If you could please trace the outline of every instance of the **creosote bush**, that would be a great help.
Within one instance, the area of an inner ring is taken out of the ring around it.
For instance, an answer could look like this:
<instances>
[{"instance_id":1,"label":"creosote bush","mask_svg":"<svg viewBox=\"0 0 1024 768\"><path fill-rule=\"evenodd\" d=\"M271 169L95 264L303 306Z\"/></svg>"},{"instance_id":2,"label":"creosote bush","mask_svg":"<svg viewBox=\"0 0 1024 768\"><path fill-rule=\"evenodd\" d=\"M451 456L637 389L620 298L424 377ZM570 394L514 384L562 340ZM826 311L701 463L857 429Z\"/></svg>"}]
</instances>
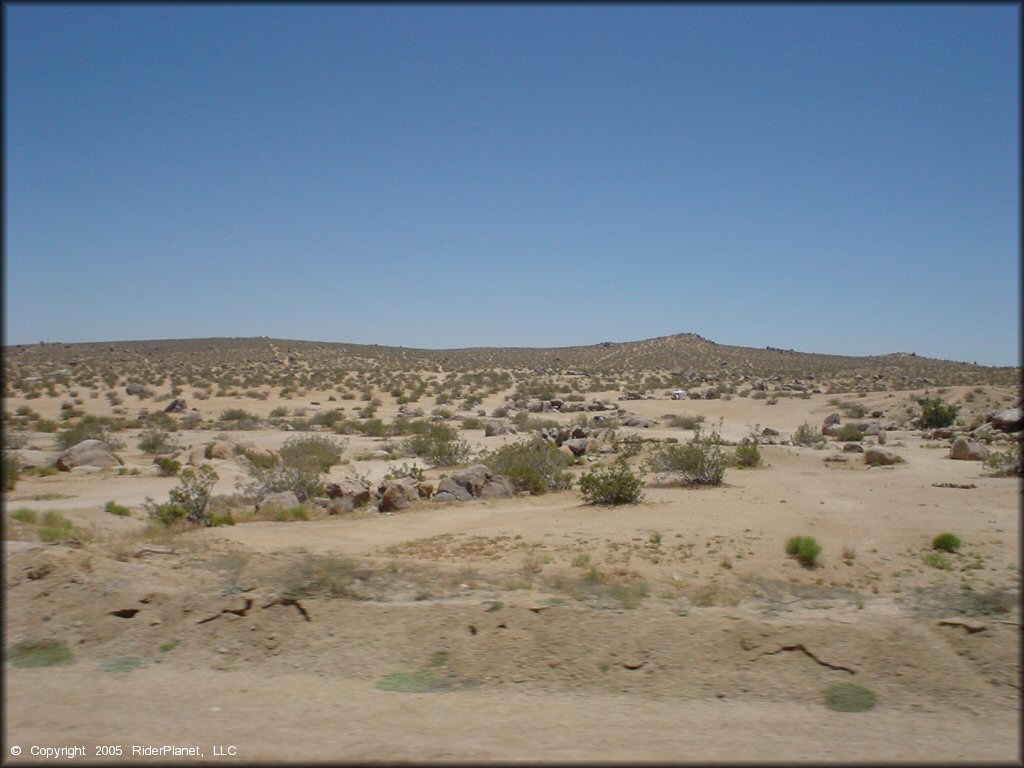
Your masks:
<instances>
[{"instance_id":1,"label":"creosote bush","mask_svg":"<svg viewBox=\"0 0 1024 768\"><path fill-rule=\"evenodd\" d=\"M934 538L932 544L933 549L945 551L950 553L954 553L959 550L962 544L961 540L956 535L949 533L942 533Z\"/></svg>"},{"instance_id":2,"label":"creosote bush","mask_svg":"<svg viewBox=\"0 0 1024 768\"><path fill-rule=\"evenodd\" d=\"M458 436L457 431L452 427L442 423L432 423L424 432L414 435L402 442L402 450L409 455L422 458L435 466L451 466L461 463L468 457L470 450L465 440Z\"/></svg>"},{"instance_id":3,"label":"creosote bush","mask_svg":"<svg viewBox=\"0 0 1024 768\"><path fill-rule=\"evenodd\" d=\"M792 445L807 447L811 447L821 444L826 440L823 434L815 427L805 422L796 429L791 438Z\"/></svg>"},{"instance_id":4,"label":"creosote bush","mask_svg":"<svg viewBox=\"0 0 1024 768\"><path fill-rule=\"evenodd\" d=\"M169 502L157 505L151 498L146 498L144 505L149 516L161 524L168 527L179 521L186 521L198 525L209 526L211 522L209 514L209 507L212 490L219 476L211 465L204 464L197 468L188 467L182 470L179 475L180 485L169 492Z\"/></svg>"},{"instance_id":5,"label":"creosote bush","mask_svg":"<svg viewBox=\"0 0 1024 768\"><path fill-rule=\"evenodd\" d=\"M939 428L951 426L954 422L959 411L959 406L945 403L941 398L932 398L924 400L921 404L921 428Z\"/></svg>"},{"instance_id":6,"label":"creosote bush","mask_svg":"<svg viewBox=\"0 0 1024 768\"><path fill-rule=\"evenodd\" d=\"M728 459L722 450L721 437L716 429L705 435L698 427L694 436L685 444L661 444L649 457L646 464L648 471L659 472L675 472L681 474L686 482L695 485L703 485L716 486L722 484L728 463Z\"/></svg>"},{"instance_id":7,"label":"creosote bush","mask_svg":"<svg viewBox=\"0 0 1024 768\"><path fill-rule=\"evenodd\" d=\"M495 474L507 477L517 491L527 491L534 495L544 494L549 491L562 490L571 487L572 480L566 469L571 463L571 459L552 443L538 436L507 444L495 450L484 453L479 460Z\"/></svg>"},{"instance_id":8,"label":"creosote bush","mask_svg":"<svg viewBox=\"0 0 1024 768\"><path fill-rule=\"evenodd\" d=\"M643 480L632 471L625 459L620 457L611 467L596 467L579 478L579 491L585 501L591 504L619 505L637 503L642 500Z\"/></svg>"},{"instance_id":9,"label":"creosote bush","mask_svg":"<svg viewBox=\"0 0 1024 768\"><path fill-rule=\"evenodd\" d=\"M785 548L786 554L796 558L801 564L808 568L813 567L817 564L817 559L821 552L822 548L813 537L801 536L796 536L787 540Z\"/></svg>"}]
</instances>

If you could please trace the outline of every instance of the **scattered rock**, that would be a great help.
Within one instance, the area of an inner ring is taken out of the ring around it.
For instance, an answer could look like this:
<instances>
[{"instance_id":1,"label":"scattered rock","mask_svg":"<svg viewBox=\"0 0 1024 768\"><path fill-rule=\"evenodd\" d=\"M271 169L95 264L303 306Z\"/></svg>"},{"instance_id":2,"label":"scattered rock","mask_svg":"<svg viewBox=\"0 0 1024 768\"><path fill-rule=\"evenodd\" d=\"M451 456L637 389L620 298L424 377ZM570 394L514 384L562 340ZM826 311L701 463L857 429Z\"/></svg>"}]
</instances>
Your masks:
<instances>
[{"instance_id":1,"label":"scattered rock","mask_svg":"<svg viewBox=\"0 0 1024 768\"><path fill-rule=\"evenodd\" d=\"M861 444L857 443L846 443L843 447L843 452L848 453L864 453L865 449Z\"/></svg>"},{"instance_id":2,"label":"scattered rock","mask_svg":"<svg viewBox=\"0 0 1024 768\"><path fill-rule=\"evenodd\" d=\"M873 466L884 465L892 465L905 462L904 459L892 451L878 446L872 446L866 450L864 454L866 463Z\"/></svg>"},{"instance_id":3,"label":"scattered rock","mask_svg":"<svg viewBox=\"0 0 1024 768\"><path fill-rule=\"evenodd\" d=\"M176 398L163 410L168 413L182 413L186 412L188 408L186 400L181 398Z\"/></svg>"}]
</instances>

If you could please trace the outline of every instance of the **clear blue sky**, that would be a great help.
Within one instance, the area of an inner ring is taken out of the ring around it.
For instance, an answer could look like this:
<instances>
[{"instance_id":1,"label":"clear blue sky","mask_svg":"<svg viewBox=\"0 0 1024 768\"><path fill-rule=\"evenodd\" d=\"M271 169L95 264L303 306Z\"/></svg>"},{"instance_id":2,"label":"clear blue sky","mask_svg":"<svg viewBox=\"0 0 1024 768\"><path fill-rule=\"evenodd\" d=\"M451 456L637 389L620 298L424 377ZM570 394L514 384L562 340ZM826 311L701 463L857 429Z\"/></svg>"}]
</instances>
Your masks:
<instances>
[{"instance_id":1,"label":"clear blue sky","mask_svg":"<svg viewBox=\"0 0 1024 768\"><path fill-rule=\"evenodd\" d=\"M1020 191L1020 5L378 5L6 5L5 11L5 344L251 335L420 347L575 345L693 332L723 344L859 355L901 352L994 365L1019 365Z\"/></svg>"}]
</instances>

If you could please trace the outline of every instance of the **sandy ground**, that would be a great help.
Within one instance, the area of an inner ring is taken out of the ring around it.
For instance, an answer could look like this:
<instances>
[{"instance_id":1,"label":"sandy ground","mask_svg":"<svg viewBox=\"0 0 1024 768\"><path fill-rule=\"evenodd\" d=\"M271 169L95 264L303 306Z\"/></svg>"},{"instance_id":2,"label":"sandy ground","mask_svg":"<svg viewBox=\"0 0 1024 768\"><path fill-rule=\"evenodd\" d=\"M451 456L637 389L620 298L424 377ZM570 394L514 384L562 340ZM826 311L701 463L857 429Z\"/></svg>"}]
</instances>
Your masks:
<instances>
[{"instance_id":1,"label":"sandy ground","mask_svg":"<svg viewBox=\"0 0 1024 768\"><path fill-rule=\"evenodd\" d=\"M176 757L180 761L593 761L634 762L919 760L1020 762L1019 480L987 477L979 463L948 460L948 445L909 431L890 431L887 446L907 460L903 465L869 468L856 453L844 464L821 460L842 450L763 446L765 467L727 472L724 486L706 489L648 488L642 504L614 508L586 506L574 491L440 506L429 502L390 516L367 510L304 522L254 522L162 537L145 535L144 498L164 499L176 480L156 476L131 439L122 457L143 474L121 477L111 471L23 479L5 499L5 648L24 640L61 638L74 650L75 664L42 668L5 667L5 761L44 762L30 747L84 746L90 759L101 745L119 745L129 761L133 745L197 747L204 757ZM623 404L636 415L700 414L732 441L768 425L787 435L804 421L818 425L834 408L819 394L809 399L702 401L641 400ZM82 547L41 544L8 516L19 507L60 511L95 535ZM824 691L843 681L865 685L878 695L878 705L868 712L844 713L825 708ZM813 535L824 548L820 568L803 569L782 551L787 537ZM949 530L965 542L948 571L924 564L932 537ZM353 461L330 472L337 480L353 470L376 481L389 470L386 461ZM425 672L433 683L420 693L383 689L394 675ZM216 460L219 493L230 494L243 470L232 460ZM883 391L863 400L867 408L902 409L911 393ZM265 430L228 436L278 448L290 433ZM184 447L210 441L215 433L196 430L175 435ZM345 456L380 446L381 440L352 436ZM473 447L490 447L513 438L468 432ZM685 430L658 427L635 431L645 437L688 437ZM111 498L134 509L131 517L114 517L102 509ZM638 601L622 595L640 578L648 587ZM262 414L282 403L271 398L244 407ZM203 402L211 414L239 403ZM389 421L397 407L386 402L377 415Z\"/></svg>"}]
</instances>

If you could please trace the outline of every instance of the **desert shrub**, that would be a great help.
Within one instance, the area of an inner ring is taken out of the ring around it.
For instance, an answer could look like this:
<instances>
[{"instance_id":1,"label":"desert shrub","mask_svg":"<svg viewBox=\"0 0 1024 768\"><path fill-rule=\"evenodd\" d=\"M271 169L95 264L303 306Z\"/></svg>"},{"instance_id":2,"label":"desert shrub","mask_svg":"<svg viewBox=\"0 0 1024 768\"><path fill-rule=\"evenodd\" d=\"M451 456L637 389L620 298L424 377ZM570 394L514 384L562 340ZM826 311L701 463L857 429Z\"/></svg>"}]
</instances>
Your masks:
<instances>
[{"instance_id":1,"label":"desert shrub","mask_svg":"<svg viewBox=\"0 0 1024 768\"><path fill-rule=\"evenodd\" d=\"M278 464L267 466L249 464L249 480L240 478L237 482L240 490L249 497L260 499L271 494L292 491L301 502L323 495L325 491L324 482L319 472Z\"/></svg>"},{"instance_id":2,"label":"desert shrub","mask_svg":"<svg viewBox=\"0 0 1024 768\"><path fill-rule=\"evenodd\" d=\"M36 511L28 508L20 508L11 512L11 518L16 521L28 524L35 524L37 521L37 515Z\"/></svg>"},{"instance_id":3,"label":"desert shrub","mask_svg":"<svg viewBox=\"0 0 1024 768\"><path fill-rule=\"evenodd\" d=\"M34 641L22 641L8 648L5 658L16 667L46 667L73 663L73 655L71 651L63 640L49 638L44 640Z\"/></svg>"},{"instance_id":4,"label":"desert shrub","mask_svg":"<svg viewBox=\"0 0 1024 768\"><path fill-rule=\"evenodd\" d=\"M701 424L705 421L704 415L689 415L671 414L666 417L666 422L669 427L682 429L693 430L699 429Z\"/></svg>"},{"instance_id":5,"label":"desert shrub","mask_svg":"<svg viewBox=\"0 0 1024 768\"><path fill-rule=\"evenodd\" d=\"M716 486L722 484L728 461L722 451L720 434L714 430L706 435L699 428L687 444L661 444L649 457L647 463L648 470L656 472L675 472L682 475L685 482L696 485L707 485Z\"/></svg>"},{"instance_id":6,"label":"desert shrub","mask_svg":"<svg viewBox=\"0 0 1024 768\"><path fill-rule=\"evenodd\" d=\"M932 542L932 548L936 550L942 550L947 552L954 553L959 550L962 545L961 541L956 535L949 533L943 533L936 536Z\"/></svg>"},{"instance_id":7,"label":"desert shrub","mask_svg":"<svg viewBox=\"0 0 1024 768\"><path fill-rule=\"evenodd\" d=\"M791 538L786 542L785 549L786 554L796 558L800 563L806 567L813 567L817 564L817 560L822 550L820 546L813 537L801 536L796 536Z\"/></svg>"},{"instance_id":8,"label":"desert shrub","mask_svg":"<svg viewBox=\"0 0 1024 768\"><path fill-rule=\"evenodd\" d=\"M176 476L181 468L180 462L170 457L159 457L154 460L154 463L157 467L160 475L165 477Z\"/></svg>"},{"instance_id":9,"label":"desert shrub","mask_svg":"<svg viewBox=\"0 0 1024 768\"><path fill-rule=\"evenodd\" d=\"M114 500L110 500L105 504L104 508L106 512L119 516L130 516L131 512L129 508L118 504Z\"/></svg>"},{"instance_id":10,"label":"desert shrub","mask_svg":"<svg viewBox=\"0 0 1024 768\"><path fill-rule=\"evenodd\" d=\"M4 430L3 435L3 448L6 450L15 450L26 447L28 441L28 436L25 432Z\"/></svg>"},{"instance_id":11,"label":"desert shrub","mask_svg":"<svg viewBox=\"0 0 1024 768\"><path fill-rule=\"evenodd\" d=\"M180 520L186 520L194 524L210 526L209 507L212 490L219 476L210 464L204 464L197 468L188 467L179 472L179 485L170 491L168 503L158 505L147 497L144 505L150 517L166 527Z\"/></svg>"},{"instance_id":12,"label":"desert shrub","mask_svg":"<svg viewBox=\"0 0 1024 768\"><path fill-rule=\"evenodd\" d=\"M461 421L460 426L462 430L480 430L484 428L484 423L480 418L474 417L467 417Z\"/></svg>"},{"instance_id":13,"label":"desert shrub","mask_svg":"<svg viewBox=\"0 0 1024 768\"><path fill-rule=\"evenodd\" d=\"M88 415L83 417L73 425L61 430L57 435L56 439L60 447L65 449L75 445L87 439L94 439L106 442L107 438L107 432L103 424L98 417Z\"/></svg>"},{"instance_id":14,"label":"desert shrub","mask_svg":"<svg viewBox=\"0 0 1024 768\"><path fill-rule=\"evenodd\" d=\"M939 428L951 426L954 422L959 411L959 406L945 403L941 398L924 399L921 405L921 428Z\"/></svg>"},{"instance_id":15,"label":"desert shrub","mask_svg":"<svg viewBox=\"0 0 1024 768\"><path fill-rule=\"evenodd\" d=\"M283 406L278 406L271 410L269 414L270 418L280 418L287 417L288 413L287 407Z\"/></svg>"},{"instance_id":16,"label":"desert shrub","mask_svg":"<svg viewBox=\"0 0 1024 768\"><path fill-rule=\"evenodd\" d=\"M952 563L948 557L941 552L931 552L924 555L922 559L929 566L942 570L952 570Z\"/></svg>"},{"instance_id":17,"label":"desert shrub","mask_svg":"<svg viewBox=\"0 0 1024 768\"><path fill-rule=\"evenodd\" d=\"M984 465L993 476L1007 477L1024 475L1024 442L1020 442L1015 448L1004 451L992 451L984 461Z\"/></svg>"},{"instance_id":18,"label":"desert shrub","mask_svg":"<svg viewBox=\"0 0 1024 768\"><path fill-rule=\"evenodd\" d=\"M527 411L519 411L511 418L511 422L519 432L523 432L538 431L542 429L558 428L560 425L558 421L546 418L538 418L534 417Z\"/></svg>"},{"instance_id":19,"label":"desert shrub","mask_svg":"<svg viewBox=\"0 0 1024 768\"><path fill-rule=\"evenodd\" d=\"M867 411L866 407L863 404L850 401L843 401L839 406L846 416L850 418L862 418L866 415Z\"/></svg>"},{"instance_id":20,"label":"desert shrub","mask_svg":"<svg viewBox=\"0 0 1024 768\"><path fill-rule=\"evenodd\" d=\"M822 443L826 440L823 434L815 427L805 422L796 429L791 438L791 443L798 446L811 447Z\"/></svg>"},{"instance_id":21,"label":"desert shrub","mask_svg":"<svg viewBox=\"0 0 1024 768\"><path fill-rule=\"evenodd\" d=\"M461 463L469 456L469 447L465 440L459 437L455 429L447 425L439 423L430 425L426 432L414 435L402 442L402 450L413 456L421 457L435 466L450 466Z\"/></svg>"},{"instance_id":22,"label":"desert shrub","mask_svg":"<svg viewBox=\"0 0 1024 768\"><path fill-rule=\"evenodd\" d=\"M847 442L856 442L861 441L864 437L864 433L858 425L854 424L844 424L839 429L834 436L838 441Z\"/></svg>"},{"instance_id":23,"label":"desert shrub","mask_svg":"<svg viewBox=\"0 0 1024 768\"><path fill-rule=\"evenodd\" d=\"M615 447L618 454L626 458L630 458L639 455L642 450L643 440L639 435L631 434L615 441Z\"/></svg>"},{"instance_id":24,"label":"desert shrub","mask_svg":"<svg viewBox=\"0 0 1024 768\"><path fill-rule=\"evenodd\" d=\"M89 534L84 530L73 525L71 521L57 511L48 511L43 514L38 531L39 539L45 542L54 543L81 542L89 538Z\"/></svg>"},{"instance_id":25,"label":"desert shrub","mask_svg":"<svg viewBox=\"0 0 1024 768\"><path fill-rule=\"evenodd\" d=\"M340 444L329 436L309 435L290 437L279 451L283 464L287 467L295 468L305 472L320 473L327 472L333 465L339 463L346 444Z\"/></svg>"},{"instance_id":26,"label":"desert shrub","mask_svg":"<svg viewBox=\"0 0 1024 768\"><path fill-rule=\"evenodd\" d=\"M621 458L609 467L596 467L579 478L580 494L587 503L598 504L616 505L637 503L642 500L643 480L631 470L625 459Z\"/></svg>"},{"instance_id":27,"label":"desert shrub","mask_svg":"<svg viewBox=\"0 0 1024 768\"><path fill-rule=\"evenodd\" d=\"M10 491L15 489L20 474L20 465L16 459L5 454L2 458L3 484L3 491Z\"/></svg>"},{"instance_id":28,"label":"desert shrub","mask_svg":"<svg viewBox=\"0 0 1024 768\"><path fill-rule=\"evenodd\" d=\"M152 455L157 454L168 453L174 451L177 447L170 439L169 432L159 429L146 430L141 433L138 447L143 453Z\"/></svg>"},{"instance_id":29,"label":"desert shrub","mask_svg":"<svg viewBox=\"0 0 1024 768\"><path fill-rule=\"evenodd\" d=\"M486 452L480 457L480 461L495 474L507 477L517 491L527 491L535 495L571 487L571 478L566 469L571 463L571 459L553 444L537 436L507 444L495 450Z\"/></svg>"},{"instance_id":30,"label":"desert shrub","mask_svg":"<svg viewBox=\"0 0 1024 768\"><path fill-rule=\"evenodd\" d=\"M842 712L857 712L869 710L874 707L877 701L876 695L869 689L859 685L850 683L840 683L832 686L826 690L826 706L830 709Z\"/></svg>"},{"instance_id":31,"label":"desert shrub","mask_svg":"<svg viewBox=\"0 0 1024 768\"><path fill-rule=\"evenodd\" d=\"M752 440L736 447L733 458L733 462L736 466L743 467L755 467L760 466L763 460L760 451L759 445L756 440Z\"/></svg>"}]
</instances>

